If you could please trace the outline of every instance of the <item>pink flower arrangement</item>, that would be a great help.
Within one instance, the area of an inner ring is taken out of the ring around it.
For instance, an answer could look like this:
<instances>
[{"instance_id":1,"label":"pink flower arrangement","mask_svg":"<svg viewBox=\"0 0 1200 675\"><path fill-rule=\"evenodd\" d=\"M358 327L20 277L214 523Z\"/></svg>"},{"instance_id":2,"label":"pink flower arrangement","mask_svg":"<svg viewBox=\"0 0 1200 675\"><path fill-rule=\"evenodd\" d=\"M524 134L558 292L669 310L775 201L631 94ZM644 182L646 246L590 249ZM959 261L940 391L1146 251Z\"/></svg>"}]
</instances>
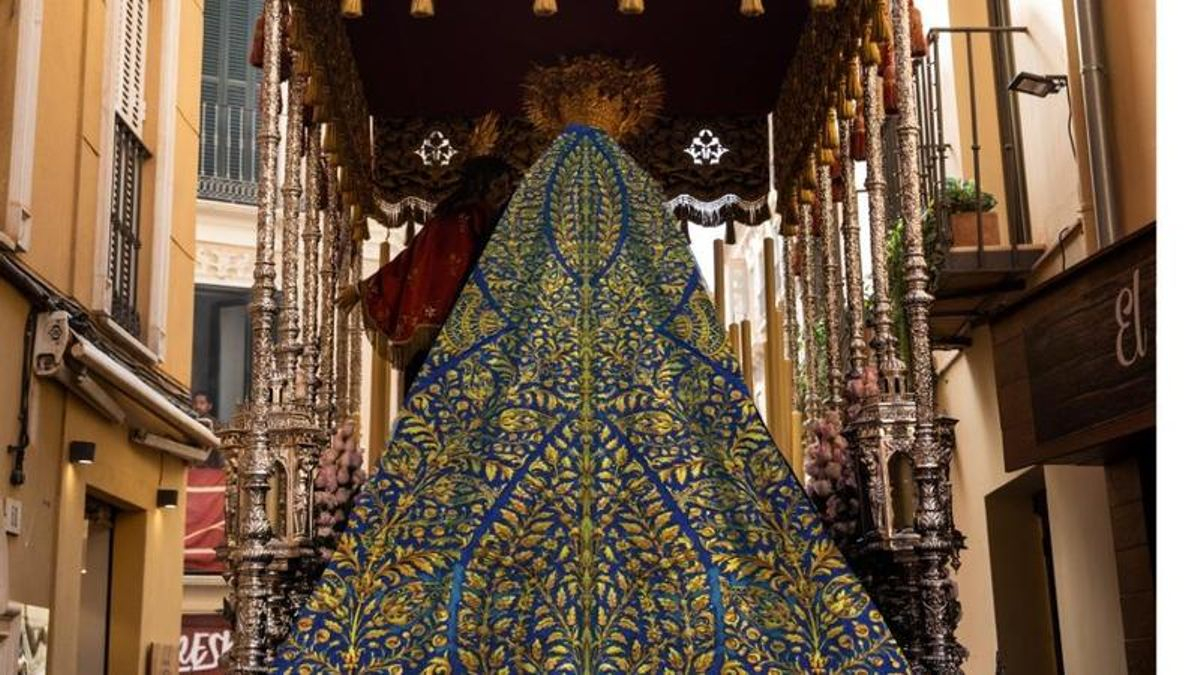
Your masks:
<instances>
[{"instance_id":1,"label":"pink flower arrangement","mask_svg":"<svg viewBox=\"0 0 1200 675\"><path fill-rule=\"evenodd\" d=\"M358 444L358 434L354 420L345 420L332 436L330 444L320 455L314 479L314 497L316 525L315 539L324 559L329 560L336 545L337 537L345 528L353 501L366 478L362 468L363 454Z\"/></svg>"}]
</instances>

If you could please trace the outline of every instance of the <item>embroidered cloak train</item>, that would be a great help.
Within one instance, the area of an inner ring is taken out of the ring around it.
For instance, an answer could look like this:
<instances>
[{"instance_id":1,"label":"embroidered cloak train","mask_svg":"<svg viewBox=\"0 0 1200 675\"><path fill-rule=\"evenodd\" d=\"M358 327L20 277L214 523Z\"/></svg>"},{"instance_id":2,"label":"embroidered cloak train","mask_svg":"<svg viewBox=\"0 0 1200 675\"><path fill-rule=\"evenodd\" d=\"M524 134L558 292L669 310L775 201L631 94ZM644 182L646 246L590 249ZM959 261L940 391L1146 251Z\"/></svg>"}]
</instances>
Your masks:
<instances>
[{"instance_id":1,"label":"embroidered cloak train","mask_svg":"<svg viewBox=\"0 0 1200 675\"><path fill-rule=\"evenodd\" d=\"M836 550L755 409L682 233L664 211L662 190L606 134L590 127L571 126L536 163L516 192L417 379L379 470L365 486L333 559L279 651L274 666L280 672L544 672L895 673L909 671L881 616Z\"/></svg>"}]
</instances>

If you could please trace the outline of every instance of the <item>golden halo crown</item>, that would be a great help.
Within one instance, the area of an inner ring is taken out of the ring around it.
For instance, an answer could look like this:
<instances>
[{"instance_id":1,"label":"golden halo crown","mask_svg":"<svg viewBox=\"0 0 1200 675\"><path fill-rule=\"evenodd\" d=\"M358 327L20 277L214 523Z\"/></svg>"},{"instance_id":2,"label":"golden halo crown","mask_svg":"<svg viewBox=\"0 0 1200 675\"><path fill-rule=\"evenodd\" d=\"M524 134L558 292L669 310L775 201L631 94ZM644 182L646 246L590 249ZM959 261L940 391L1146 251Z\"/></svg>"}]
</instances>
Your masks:
<instances>
[{"instance_id":1,"label":"golden halo crown","mask_svg":"<svg viewBox=\"0 0 1200 675\"><path fill-rule=\"evenodd\" d=\"M662 108L664 95L663 80L657 67L636 65L633 61L621 61L602 54L564 59L552 66L534 66L524 80L524 105L526 116L539 132L551 137L574 123L600 128L618 141L646 129Z\"/></svg>"}]
</instances>

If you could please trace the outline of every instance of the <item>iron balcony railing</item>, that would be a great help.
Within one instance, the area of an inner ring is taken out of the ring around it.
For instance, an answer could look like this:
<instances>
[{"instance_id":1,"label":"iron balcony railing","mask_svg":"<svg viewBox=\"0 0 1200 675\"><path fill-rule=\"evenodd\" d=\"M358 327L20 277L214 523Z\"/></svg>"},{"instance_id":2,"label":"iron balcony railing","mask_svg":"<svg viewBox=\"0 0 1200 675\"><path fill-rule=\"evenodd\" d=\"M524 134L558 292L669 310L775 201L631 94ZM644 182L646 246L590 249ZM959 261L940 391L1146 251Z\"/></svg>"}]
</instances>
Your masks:
<instances>
[{"instance_id":1,"label":"iron balcony railing","mask_svg":"<svg viewBox=\"0 0 1200 675\"><path fill-rule=\"evenodd\" d=\"M927 204L927 227L932 227L936 233L935 252L944 256L951 247L961 248L964 242L955 242L951 225L952 209L946 198L949 181L955 177L946 175L947 153L952 146L945 134L945 95L943 91L941 56L943 49L950 49L949 38L954 35L963 35L965 50L955 56L966 60L967 116L970 145L962 153L964 179L973 183L976 261L979 268L985 267L984 194L997 188L983 184L981 164L984 153L999 153L1004 175L1003 195L1006 206L1007 242L1014 257L1018 246L1031 242L1023 157L1021 151L1019 123L1011 93L1004 87L1011 78L1010 40L1011 34L1027 32L1025 28L1006 26L968 28L935 28L928 32L928 54L914 60L914 81L919 129L918 155L922 203ZM976 71L976 41L980 38L989 40L995 61L993 66L999 88L996 94L1000 135L992 139L981 138ZM894 122L884 128L894 145ZM889 176L889 181L898 180L896 176Z\"/></svg>"},{"instance_id":2,"label":"iron balcony railing","mask_svg":"<svg viewBox=\"0 0 1200 675\"><path fill-rule=\"evenodd\" d=\"M256 146L257 116L252 108L223 105L202 100L198 192L198 198L251 205L257 202L257 153Z\"/></svg>"},{"instance_id":3,"label":"iron balcony railing","mask_svg":"<svg viewBox=\"0 0 1200 675\"><path fill-rule=\"evenodd\" d=\"M141 328L137 301L138 261L141 245L140 236L141 200L143 165L150 154L137 135L118 114L114 127L115 131L113 155L108 274L111 285L111 300L110 315L118 324L134 336L139 336Z\"/></svg>"}]
</instances>

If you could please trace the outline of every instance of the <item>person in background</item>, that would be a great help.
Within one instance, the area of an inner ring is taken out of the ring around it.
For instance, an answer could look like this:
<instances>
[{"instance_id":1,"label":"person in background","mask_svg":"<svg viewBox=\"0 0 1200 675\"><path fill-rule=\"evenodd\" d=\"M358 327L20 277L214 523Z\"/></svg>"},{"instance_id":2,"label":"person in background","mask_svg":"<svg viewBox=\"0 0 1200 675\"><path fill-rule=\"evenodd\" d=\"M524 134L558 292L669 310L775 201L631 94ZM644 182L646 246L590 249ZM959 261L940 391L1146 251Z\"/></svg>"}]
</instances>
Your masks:
<instances>
[{"instance_id":1,"label":"person in background","mask_svg":"<svg viewBox=\"0 0 1200 675\"><path fill-rule=\"evenodd\" d=\"M198 419L207 421L211 423L215 423L215 419L213 415L213 405L210 397L208 393L204 391L195 391L192 396L192 407L196 414Z\"/></svg>"}]
</instances>

